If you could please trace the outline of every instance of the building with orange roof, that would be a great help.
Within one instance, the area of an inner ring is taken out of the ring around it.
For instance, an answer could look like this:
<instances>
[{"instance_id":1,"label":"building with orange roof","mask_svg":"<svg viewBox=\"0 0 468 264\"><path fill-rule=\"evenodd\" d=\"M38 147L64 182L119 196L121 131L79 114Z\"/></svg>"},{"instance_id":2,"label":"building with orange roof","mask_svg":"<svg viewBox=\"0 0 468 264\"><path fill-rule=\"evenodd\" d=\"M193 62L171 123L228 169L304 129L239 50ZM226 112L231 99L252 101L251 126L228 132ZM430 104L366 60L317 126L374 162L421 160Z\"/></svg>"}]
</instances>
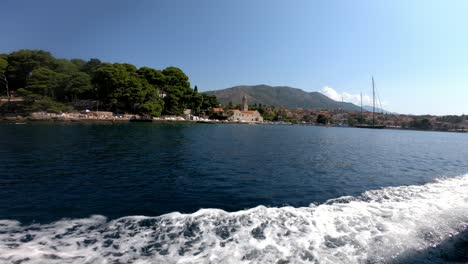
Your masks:
<instances>
[{"instance_id":1,"label":"building with orange roof","mask_svg":"<svg viewBox=\"0 0 468 264\"><path fill-rule=\"evenodd\" d=\"M244 94L243 99L242 106L243 110L234 109L230 111L230 115L228 118L229 121L246 122L263 122L263 118L257 110L248 110L248 106L246 97Z\"/></svg>"},{"instance_id":2,"label":"building with orange roof","mask_svg":"<svg viewBox=\"0 0 468 264\"><path fill-rule=\"evenodd\" d=\"M234 109L230 111L232 113L228 118L229 121L251 122L263 122L263 118L257 110L249 110L243 111L236 109Z\"/></svg>"},{"instance_id":3,"label":"building with orange roof","mask_svg":"<svg viewBox=\"0 0 468 264\"><path fill-rule=\"evenodd\" d=\"M213 109L212 107L212 111L215 113L220 113L224 112L224 109L220 107L218 108L214 107Z\"/></svg>"}]
</instances>

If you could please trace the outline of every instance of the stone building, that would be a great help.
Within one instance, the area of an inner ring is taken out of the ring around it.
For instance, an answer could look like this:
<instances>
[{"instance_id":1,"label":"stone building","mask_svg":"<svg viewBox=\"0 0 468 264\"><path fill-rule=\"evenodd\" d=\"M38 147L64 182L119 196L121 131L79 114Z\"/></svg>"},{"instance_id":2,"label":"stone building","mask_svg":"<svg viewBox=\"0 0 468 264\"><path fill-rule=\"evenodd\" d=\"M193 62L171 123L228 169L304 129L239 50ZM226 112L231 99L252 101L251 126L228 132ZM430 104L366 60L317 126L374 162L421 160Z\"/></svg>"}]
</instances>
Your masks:
<instances>
[{"instance_id":1,"label":"stone building","mask_svg":"<svg viewBox=\"0 0 468 264\"><path fill-rule=\"evenodd\" d=\"M236 109L230 110L231 114L228 118L229 121L248 122L263 122L263 118L257 110L248 110L247 98L244 94L242 101L242 110L238 110Z\"/></svg>"},{"instance_id":2,"label":"stone building","mask_svg":"<svg viewBox=\"0 0 468 264\"><path fill-rule=\"evenodd\" d=\"M228 117L228 120L231 121L250 122L263 122L263 118L258 111L254 110L255 111L248 111L250 110L245 111L241 111L236 109L232 110L231 109L232 115Z\"/></svg>"}]
</instances>

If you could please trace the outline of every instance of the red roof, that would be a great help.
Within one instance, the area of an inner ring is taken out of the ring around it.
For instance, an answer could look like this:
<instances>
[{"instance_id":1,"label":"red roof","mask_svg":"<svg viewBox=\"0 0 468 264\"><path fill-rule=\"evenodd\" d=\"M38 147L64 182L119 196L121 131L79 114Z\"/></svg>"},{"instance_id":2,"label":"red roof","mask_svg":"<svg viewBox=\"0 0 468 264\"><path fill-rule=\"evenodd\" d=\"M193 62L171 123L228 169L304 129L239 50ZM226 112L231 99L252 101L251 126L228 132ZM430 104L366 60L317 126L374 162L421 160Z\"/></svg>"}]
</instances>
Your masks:
<instances>
[{"instance_id":1,"label":"red roof","mask_svg":"<svg viewBox=\"0 0 468 264\"><path fill-rule=\"evenodd\" d=\"M225 110L222 108L212 108L213 112L222 112Z\"/></svg>"},{"instance_id":2,"label":"red roof","mask_svg":"<svg viewBox=\"0 0 468 264\"><path fill-rule=\"evenodd\" d=\"M229 111L235 112L239 112L243 114L255 114L259 112L257 110L253 110L243 111L236 109L232 109Z\"/></svg>"},{"instance_id":3,"label":"red roof","mask_svg":"<svg viewBox=\"0 0 468 264\"><path fill-rule=\"evenodd\" d=\"M248 111L241 111L242 114L254 114L259 113L255 110L252 110Z\"/></svg>"}]
</instances>

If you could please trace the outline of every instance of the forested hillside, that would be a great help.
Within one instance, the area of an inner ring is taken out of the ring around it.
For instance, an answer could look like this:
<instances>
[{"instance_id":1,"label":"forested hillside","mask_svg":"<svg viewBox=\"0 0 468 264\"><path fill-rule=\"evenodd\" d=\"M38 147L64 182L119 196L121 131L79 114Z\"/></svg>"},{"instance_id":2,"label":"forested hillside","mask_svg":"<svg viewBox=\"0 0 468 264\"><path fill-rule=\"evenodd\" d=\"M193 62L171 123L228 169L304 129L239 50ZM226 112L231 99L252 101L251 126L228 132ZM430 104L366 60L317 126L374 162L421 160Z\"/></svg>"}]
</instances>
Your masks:
<instances>
[{"instance_id":1,"label":"forested hillside","mask_svg":"<svg viewBox=\"0 0 468 264\"><path fill-rule=\"evenodd\" d=\"M71 111L79 105L89 106L118 113L145 114L155 116L163 114L181 114L184 109L192 109L196 113L203 109L219 105L215 97L199 93L197 87L191 88L188 76L180 69L175 67L170 67L160 70L147 67L138 68L131 64L125 63L106 63L94 58L87 61L80 59L57 59L49 52L41 50L19 50L8 54L0 54L0 88L2 97L14 94L25 99L22 103L15 105L15 111L47 111L54 112Z\"/></svg>"}]
</instances>

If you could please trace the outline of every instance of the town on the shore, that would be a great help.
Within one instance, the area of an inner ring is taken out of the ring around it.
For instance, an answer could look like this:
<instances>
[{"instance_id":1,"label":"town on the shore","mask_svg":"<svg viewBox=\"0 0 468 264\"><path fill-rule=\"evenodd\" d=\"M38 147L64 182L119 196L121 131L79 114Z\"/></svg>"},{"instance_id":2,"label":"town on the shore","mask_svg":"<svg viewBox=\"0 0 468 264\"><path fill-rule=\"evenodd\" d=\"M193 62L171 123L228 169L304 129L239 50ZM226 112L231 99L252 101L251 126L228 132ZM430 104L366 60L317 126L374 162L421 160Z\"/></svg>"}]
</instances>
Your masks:
<instances>
[{"instance_id":1,"label":"town on the shore","mask_svg":"<svg viewBox=\"0 0 468 264\"><path fill-rule=\"evenodd\" d=\"M284 108L266 107L259 108L263 114L259 113L258 106L252 104L251 111L246 103L240 108L225 106L212 107L201 111L199 115L194 115L191 109L184 109L183 115L164 115L156 117L127 113L116 113L108 111L89 110L62 112L54 112L40 111L19 115L12 113L4 113L0 114L0 120L17 122L32 121L59 121L80 122L93 121L116 122L185 122L208 123L254 124L312 125L325 126L351 127L357 124L371 124L373 113L369 111L357 112L347 112L340 109L332 110L308 110L299 108L293 110ZM468 119L466 115L434 116L426 115L420 116L383 113L375 113L376 122L392 129L406 129L460 132L468 132ZM7 98L0 98L0 107L10 104L16 104L25 100L14 96L9 102Z\"/></svg>"},{"instance_id":2,"label":"town on the shore","mask_svg":"<svg viewBox=\"0 0 468 264\"><path fill-rule=\"evenodd\" d=\"M249 96L244 94L241 103L221 105L215 96L199 92L197 86L192 87L186 74L178 67L168 67L162 70L158 70L147 67L138 68L128 63L106 63L94 58L87 61L79 59L56 59L51 53L41 50L19 50L8 54L0 54L0 120L22 122L26 120L35 121L46 120L80 122L86 121L173 122L187 122L249 124L288 124L334 126L349 126L378 124L390 128L464 132L468 132L468 121L466 115L456 116L409 115L389 113L376 113L368 111L351 111L340 108L336 109L306 109L300 108L290 109L282 107L249 103Z\"/></svg>"}]
</instances>

